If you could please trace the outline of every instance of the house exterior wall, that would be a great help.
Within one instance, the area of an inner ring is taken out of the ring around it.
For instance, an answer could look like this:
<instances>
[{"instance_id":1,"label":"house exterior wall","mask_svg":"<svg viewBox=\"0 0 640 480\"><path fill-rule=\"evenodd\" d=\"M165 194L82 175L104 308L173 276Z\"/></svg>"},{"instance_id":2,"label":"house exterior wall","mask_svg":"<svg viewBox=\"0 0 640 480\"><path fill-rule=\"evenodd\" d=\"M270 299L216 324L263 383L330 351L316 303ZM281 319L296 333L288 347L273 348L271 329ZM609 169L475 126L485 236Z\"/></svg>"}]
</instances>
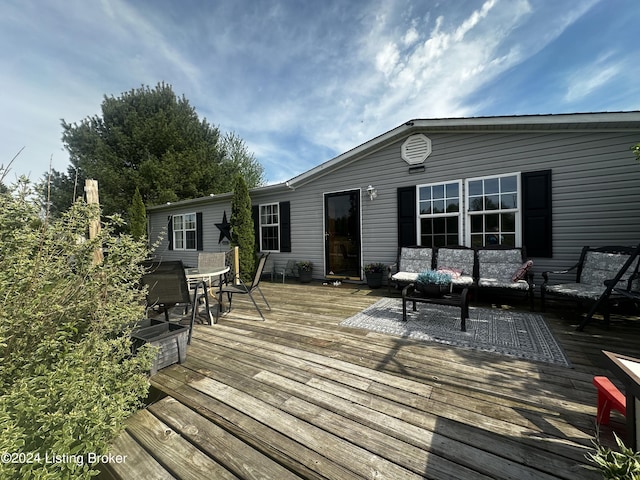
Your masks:
<instances>
[{"instance_id":1,"label":"house exterior wall","mask_svg":"<svg viewBox=\"0 0 640 480\"><path fill-rule=\"evenodd\" d=\"M153 253L158 259L167 260L182 260L186 266L197 266L198 250L169 250L168 233L168 224L172 215L202 212L203 226L203 252L225 252L230 249L228 240L224 243L218 243L220 232L214 224L222 222L224 212L226 211L228 221L231 213L230 204L230 196L228 201L207 200L203 202L180 202L175 205L161 206L162 210L150 211L148 215L148 228L150 243L155 246Z\"/></svg>"},{"instance_id":2,"label":"house exterior wall","mask_svg":"<svg viewBox=\"0 0 640 480\"><path fill-rule=\"evenodd\" d=\"M401 146L409 134L359 158L354 157L316 174L295 185L295 190L284 188L257 189L251 192L253 204L289 201L291 209L291 253L272 253L276 267L283 267L289 259L313 261L315 278L324 278L324 193L359 190L361 201L362 265L372 262L395 263L398 248L397 207L397 188L402 187L457 180L480 177L500 174L552 170L552 258L533 258L536 277L544 270L561 269L573 265L577 261L582 246L631 245L640 243L640 166L629 148L640 139L639 131L544 130L536 131L490 131L460 132L420 131L432 141L432 152L425 162L423 172L409 174L409 166L401 157ZM167 223L167 215L203 211L204 251L223 251L230 247L218 244L219 231L214 224L221 221L224 210L230 219L230 196L226 196L157 210L150 211L151 240ZM182 258L187 263L195 263L197 252L165 251L157 250L164 259ZM371 201L365 191L369 184L377 189L377 197Z\"/></svg>"}]
</instances>

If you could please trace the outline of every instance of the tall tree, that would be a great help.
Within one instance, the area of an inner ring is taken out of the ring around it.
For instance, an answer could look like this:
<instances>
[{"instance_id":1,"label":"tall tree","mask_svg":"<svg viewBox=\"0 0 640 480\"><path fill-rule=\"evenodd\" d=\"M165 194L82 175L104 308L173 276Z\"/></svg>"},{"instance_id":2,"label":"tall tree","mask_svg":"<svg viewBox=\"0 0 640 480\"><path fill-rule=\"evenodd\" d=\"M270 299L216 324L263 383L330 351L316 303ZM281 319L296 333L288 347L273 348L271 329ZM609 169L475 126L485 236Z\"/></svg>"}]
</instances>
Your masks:
<instances>
[{"instance_id":1,"label":"tall tree","mask_svg":"<svg viewBox=\"0 0 640 480\"><path fill-rule=\"evenodd\" d=\"M245 142L236 134L231 132L224 135L222 142L224 157L223 167L226 175L232 178L239 173L242 175L249 188L264 184L264 170L255 157L249 150Z\"/></svg>"},{"instance_id":2,"label":"tall tree","mask_svg":"<svg viewBox=\"0 0 640 480\"><path fill-rule=\"evenodd\" d=\"M231 219L230 219L232 239L232 246L239 246L239 263L240 273L243 280L249 282L254 272L255 266L255 238L251 207L251 201L246 183L242 175L237 175L233 192L231 207Z\"/></svg>"},{"instance_id":3,"label":"tall tree","mask_svg":"<svg viewBox=\"0 0 640 480\"><path fill-rule=\"evenodd\" d=\"M53 171L51 199L63 203L74 197L70 191L77 175L98 180L100 187L101 202L104 214L121 213L125 216L137 186L146 206L232 191L234 177L229 171L246 173L252 187L262 183L263 169L245 149L233 150L226 147L218 128L211 126L206 119L199 119L195 110L184 96L177 98L170 85L159 83L155 88L143 87L126 92L119 97L104 97L101 107L101 114L86 118L78 123L68 123L62 119L63 134L62 140L70 155L71 166L66 174ZM64 211L67 205L53 205L57 210ZM228 151L239 153L229 155ZM41 195L46 190L41 187Z\"/></svg>"}]
</instances>

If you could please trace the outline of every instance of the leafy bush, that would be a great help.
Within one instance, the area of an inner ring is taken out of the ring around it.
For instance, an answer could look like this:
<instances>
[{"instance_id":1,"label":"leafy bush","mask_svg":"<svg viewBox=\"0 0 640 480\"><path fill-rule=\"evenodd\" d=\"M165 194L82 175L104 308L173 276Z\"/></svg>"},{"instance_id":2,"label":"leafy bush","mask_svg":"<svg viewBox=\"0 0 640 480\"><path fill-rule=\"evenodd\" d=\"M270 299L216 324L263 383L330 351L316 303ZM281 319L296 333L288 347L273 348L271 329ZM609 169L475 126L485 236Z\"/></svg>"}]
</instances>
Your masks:
<instances>
[{"instance_id":1,"label":"leafy bush","mask_svg":"<svg viewBox=\"0 0 640 480\"><path fill-rule=\"evenodd\" d=\"M148 391L147 372L152 362L153 349L145 349L132 358L129 336L131 324L144 317L143 293L137 288L141 273L140 261L147 255L145 244L123 235L116 237L111 233L120 220L112 217L94 240L84 240L89 220L99 214L98 207L78 202L55 223L49 224L40 218L23 185L22 194L0 194L0 384L0 452L28 455L34 463L0 461L0 478L88 478L97 473L96 466L87 464L88 454L106 454L109 443L122 431L124 420L140 406ZM93 253L100 245L108 248L108 254L102 264L93 264ZM66 455L74 461L47 462L53 455Z\"/></svg>"}]
</instances>

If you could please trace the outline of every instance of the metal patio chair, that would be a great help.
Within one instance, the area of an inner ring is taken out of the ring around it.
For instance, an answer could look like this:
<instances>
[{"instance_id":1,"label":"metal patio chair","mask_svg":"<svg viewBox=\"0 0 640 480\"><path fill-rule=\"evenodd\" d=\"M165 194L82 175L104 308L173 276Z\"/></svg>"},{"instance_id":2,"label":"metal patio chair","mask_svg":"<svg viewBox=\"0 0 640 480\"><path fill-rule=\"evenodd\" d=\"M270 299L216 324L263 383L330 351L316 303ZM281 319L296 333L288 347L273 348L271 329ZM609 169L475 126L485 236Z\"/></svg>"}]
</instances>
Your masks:
<instances>
[{"instance_id":1,"label":"metal patio chair","mask_svg":"<svg viewBox=\"0 0 640 480\"><path fill-rule=\"evenodd\" d=\"M257 303L253 294L257 291L261 296L268 309L271 310L270 306L259 286L261 278L269 253L261 255L252 283L248 285L239 278L239 284L227 284L220 289L220 296L219 301L222 306L222 294L226 293L229 306L229 311L231 310L233 294L244 295L248 295L263 321L265 320L264 316ZM220 307L217 311L216 319L219 317Z\"/></svg>"},{"instance_id":2,"label":"metal patio chair","mask_svg":"<svg viewBox=\"0 0 640 480\"><path fill-rule=\"evenodd\" d=\"M147 308L158 306L164 311L165 321L169 322L169 309L178 305L191 306L192 310L189 326L188 342L190 344L199 298L204 298L206 311L211 324L212 319L209 307L208 290L205 282L200 282L190 291L182 261L147 261L143 263L146 273L141 277L141 284L148 287L147 300Z\"/></svg>"}]
</instances>

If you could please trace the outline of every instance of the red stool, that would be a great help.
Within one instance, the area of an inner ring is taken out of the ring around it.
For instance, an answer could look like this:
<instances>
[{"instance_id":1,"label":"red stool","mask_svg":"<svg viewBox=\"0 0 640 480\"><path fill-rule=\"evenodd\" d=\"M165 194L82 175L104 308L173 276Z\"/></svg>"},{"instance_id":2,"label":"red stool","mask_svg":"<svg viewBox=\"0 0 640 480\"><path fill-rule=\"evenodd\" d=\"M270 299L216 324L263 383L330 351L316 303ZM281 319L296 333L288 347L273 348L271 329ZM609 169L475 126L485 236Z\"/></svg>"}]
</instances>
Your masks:
<instances>
[{"instance_id":1,"label":"red stool","mask_svg":"<svg viewBox=\"0 0 640 480\"><path fill-rule=\"evenodd\" d=\"M618 388L605 376L594 376L593 383L596 387L598 391L597 412L597 424L609 425L610 415L611 409L615 409L623 415L626 416L626 398Z\"/></svg>"}]
</instances>

